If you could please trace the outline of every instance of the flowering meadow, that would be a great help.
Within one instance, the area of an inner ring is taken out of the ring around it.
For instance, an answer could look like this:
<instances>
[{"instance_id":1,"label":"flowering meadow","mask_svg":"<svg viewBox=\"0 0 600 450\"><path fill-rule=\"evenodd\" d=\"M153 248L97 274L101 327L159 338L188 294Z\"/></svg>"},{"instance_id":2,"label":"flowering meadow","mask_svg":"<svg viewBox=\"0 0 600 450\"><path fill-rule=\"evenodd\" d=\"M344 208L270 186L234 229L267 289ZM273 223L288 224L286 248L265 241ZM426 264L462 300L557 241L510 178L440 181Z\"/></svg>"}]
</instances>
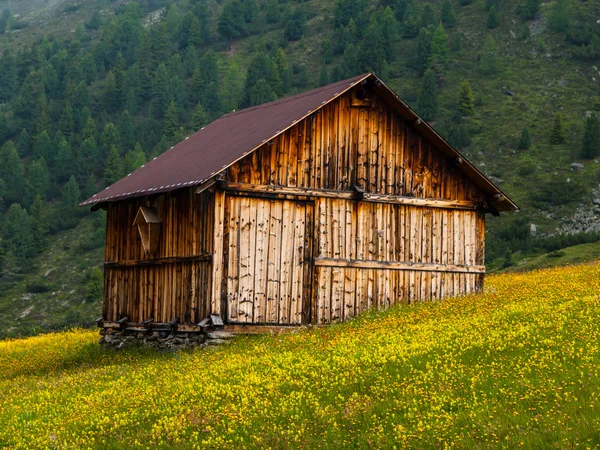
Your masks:
<instances>
[{"instance_id":1,"label":"flowering meadow","mask_svg":"<svg viewBox=\"0 0 600 450\"><path fill-rule=\"evenodd\" d=\"M103 351L98 345L98 331L78 330L0 343L0 448L185 448L230 449L257 448L573 448L594 448L600 445L600 263L486 278L486 293L372 313L345 324L275 336L241 337L228 347L162 355L149 350Z\"/></svg>"}]
</instances>

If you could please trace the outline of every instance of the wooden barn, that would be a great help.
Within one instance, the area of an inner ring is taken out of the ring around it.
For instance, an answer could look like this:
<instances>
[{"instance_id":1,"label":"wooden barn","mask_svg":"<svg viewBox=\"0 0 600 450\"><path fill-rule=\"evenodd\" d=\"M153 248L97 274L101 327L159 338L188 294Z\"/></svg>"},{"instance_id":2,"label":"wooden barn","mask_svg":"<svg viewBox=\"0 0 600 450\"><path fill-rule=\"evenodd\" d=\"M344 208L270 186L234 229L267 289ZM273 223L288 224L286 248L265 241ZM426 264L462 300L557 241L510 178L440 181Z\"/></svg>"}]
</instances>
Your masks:
<instances>
[{"instance_id":1,"label":"wooden barn","mask_svg":"<svg viewBox=\"0 0 600 450\"><path fill-rule=\"evenodd\" d=\"M351 318L366 310L472 292L483 288L485 215L518 209L516 205L439 135L374 74L365 74L291 97L227 114L189 137L139 169L81 204L107 210L103 322L105 327L124 325L141 327L167 323L182 330L195 331L198 323L212 316L212 323L266 325L326 324Z\"/></svg>"}]
</instances>

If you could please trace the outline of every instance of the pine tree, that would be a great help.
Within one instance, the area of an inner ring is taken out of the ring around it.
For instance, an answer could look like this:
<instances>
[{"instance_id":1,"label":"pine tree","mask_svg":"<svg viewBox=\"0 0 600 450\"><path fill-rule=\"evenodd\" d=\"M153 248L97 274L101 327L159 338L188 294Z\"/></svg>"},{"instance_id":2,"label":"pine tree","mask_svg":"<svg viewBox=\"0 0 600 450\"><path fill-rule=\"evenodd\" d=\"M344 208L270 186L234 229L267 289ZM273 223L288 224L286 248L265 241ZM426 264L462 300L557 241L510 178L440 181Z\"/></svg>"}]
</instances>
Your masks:
<instances>
[{"instance_id":1,"label":"pine tree","mask_svg":"<svg viewBox=\"0 0 600 450\"><path fill-rule=\"evenodd\" d=\"M250 90L249 94L250 96L250 106L257 105L273 101L277 98L271 87L267 81L261 78Z\"/></svg>"},{"instance_id":2,"label":"pine tree","mask_svg":"<svg viewBox=\"0 0 600 450\"><path fill-rule=\"evenodd\" d=\"M448 37L441 23L440 23L433 33L431 40L431 55L432 59L436 59L443 64L447 64L449 59Z\"/></svg>"},{"instance_id":3,"label":"pine tree","mask_svg":"<svg viewBox=\"0 0 600 450\"><path fill-rule=\"evenodd\" d=\"M189 32L188 42L188 46L193 48L197 48L201 46L203 42L203 40L201 24L197 17L194 16L190 25Z\"/></svg>"},{"instance_id":4,"label":"pine tree","mask_svg":"<svg viewBox=\"0 0 600 450\"><path fill-rule=\"evenodd\" d=\"M164 120L163 125L163 133L170 141L178 134L180 126L177 109L175 102L171 101L166 111Z\"/></svg>"},{"instance_id":5,"label":"pine tree","mask_svg":"<svg viewBox=\"0 0 600 450\"><path fill-rule=\"evenodd\" d=\"M494 6L495 6L497 10L499 6L499 0L487 0L485 1L485 5L486 11L489 11Z\"/></svg>"},{"instance_id":6,"label":"pine tree","mask_svg":"<svg viewBox=\"0 0 600 450\"><path fill-rule=\"evenodd\" d=\"M586 118L582 146L582 157L586 159L592 159L600 155L600 118L597 113L593 113L588 117Z\"/></svg>"},{"instance_id":7,"label":"pine tree","mask_svg":"<svg viewBox=\"0 0 600 450\"><path fill-rule=\"evenodd\" d=\"M121 143L124 149L128 150L133 149L136 142L135 124L133 119L127 110L124 110L119 119L118 126L118 130L120 138Z\"/></svg>"},{"instance_id":8,"label":"pine tree","mask_svg":"<svg viewBox=\"0 0 600 450\"><path fill-rule=\"evenodd\" d=\"M74 126L73 109L69 100L67 99L64 106L59 122L59 128L62 133L68 138L70 138L74 130Z\"/></svg>"},{"instance_id":9,"label":"pine tree","mask_svg":"<svg viewBox=\"0 0 600 450\"><path fill-rule=\"evenodd\" d=\"M496 11L496 6L494 5L493 4L488 13L487 20L487 28L493 29L498 27L499 23L499 20Z\"/></svg>"},{"instance_id":10,"label":"pine tree","mask_svg":"<svg viewBox=\"0 0 600 450\"><path fill-rule=\"evenodd\" d=\"M62 192L62 201L68 211L74 212L81 199L81 193L77 182L74 176L71 176L68 181L63 187Z\"/></svg>"},{"instance_id":11,"label":"pine tree","mask_svg":"<svg viewBox=\"0 0 600 450\"><path fill-rule=\"evenodd\" d=\"M274 87L274 91L278 96L282 96L291 90L292 76L291 68L285 54L281 48L279 48L274 56L273 55L272 62L277 80Z\"/></svg>"},{"instance_id":12,"label":"pine tree","mask_svg":"<svg viewBox=\"0 0 600 450\"><path fill-rule=\"evenodd\" d=\"M557 145L562 144L566 142L566 134L562 122L562 116L559 112L554 115L554 123L551 131L550 140L550 144Z\"/></svg>"},{"instance_id":13,"label":"pine tree","mask_svg":"<svg viewBox=\"0 0 600 450\"><path fill-rule=\"evenodd\" d=\"M85 198L90 198L95 194L96 194L98 189L96 181L96 178L93 173L90 173L86 180L84 188L83 194Z\"/></svg>"},{"instance_id":14,"label":"pine tree","mask_svg":"<svg viewBox=\"0 0 600 450\"><path fill-rule=\"evenodd\" d=\"M32 146L31 137L26 128L23 128L20 135L18 143L18 153L20 157L25 157L30 155L32 151Z\"/></svg>"},{"instance_id":15,"label":"pine tree","mask_svg":"<svg viewBox=\"0 0 600 450\"><path fill-rule=\"evenodd\" d=\"M82 140L90 139L91 138L95 139L96 137L97 130L95 122L92 117L88 117L85 124L84 128L82 132Z\"/></svg>"},{"instance_id":16,"label":"pine tree","mask_svg":"<svg viewBox=\"0 0 600 450\"><path fill-rule=\"evenodd\" d=\"M204 53L200 59L199 64L200 75L205 85L209 85L210 83L214 83L218 85L219 81L219 73L218 56L215 51L210 50Z\"/></svg>"},{"instance_id":17,"label":"pine tree","mask_svg":"<svg viewBox=\"0 0 600 450\"><path fill-rule=\"evenodd\" d=\"M46 247L46 237L48 233L48 225L47 208L45 202L43 202L41 197L38 193L34 199L30 211L30 217L32 241L33 252L36 254L40 254Z\"/></svg>"},{"instance_id":18,"label":"pine tree","mask_svg":"<svg viewBox=\"0 0 600 450\"><path fill-rule=\"evenodd\" d=\"M146 163L146 157L144 152L141 146L138 141L135 145L134 149L127 154L125 160L125 173L131 173Z\"/></svg>"},{"instance_id":19,"label":"pine tree","mask_svg":"<svg viewBox=\"0 0 600 450\"><path fill-rule=\"evenodd\" d=\"M500 69L500 65L498 59L498 48L496 42L492 36L488 35L485 42L482 54L480 60L480 66L483 73L487 75L494 75L498 73Z\"/></svg>"},{"instance_id":20,"label":"pine tree","mask_svg":"<svg viewBox=\"0 0 600 450\"><path fill-rule=\"evenodd\" d=\"M43 156L47 162L51 167L54 160L54 149L52 141L48 133L44 130L35 138L33 148L33 154L34 158L38 159Z\"/></svg>"},{"instance_id":21,"label":"pine tree","mask_svg":"<svg viewBox=\"0 0 600 450\"><path fill-rule=\"evenodd\" d=\"M0 178L4 181L5 185L3 197L4 202L8 204L21 201L23 197L25 184L24 171L23 166L13 142L8 140L0 150Z\"/></svg>"},{"instance_id":22,"label":"pine tree","mask_svg":"<svg viewBox=\"0 0 600 450\"><path fill-rule=\"evenodd\" d=\"M75 171L75 164L72 148L63 135L59 140L56 146L56 152L54 173L58 182L61 183L65 182Z\"/></svg>"},{"instance_id":23,"label":"pine tree","mask_svg":"<svg viewBox=\"0 0 600 450\"><path fill-rule=\"evenodd\" d=\"M123 176L123 167L122 162L117 149L115 145L111 145L107 157L103 176L105 185L110 185L121 179Z\"/></svg>"},{"instance_id":24,"label":"pine tree","mask_svg":"<svg viewBox=\"0 0 600 450\"><path fill-rule=\"evenodd\" d=\"M430 26L435 26L440 22L436 18L435 12L432 5L426 2L421 11L420 20L420 27L423 28Z\"/></svg>"},{"instance_id":25,"label":"pine tree","mask_svg":"<svg viewBox=\"0 0 600 450\"><path fill-rule=\"evenodd\" d=\"M568 31L571 27L572 15L571 9L570 0L558 0L551 6L549 20L550 28L554 31L563 33Z\"/></svg>"},{"instance_id":26,"label":"pine tree","mask_svg":"<svg viewBox=\"0 0 600 450\"><path fill-rule=\"evenodd\" d=\"M306 18L302 6L297 6L287 17L285 23L284 35L288 41L294 41L299 40L303 36L305 29L305 24Z\"/></svg>"},{"instance_id":27,"label":"pine tree","mask_svg":"<svg viewBox=\"0 0 600 450\"><path fill-rule=\"evenodd\" d=\"M244 19L246 23L251 23L256 18L258 10L256 3L256 0L242 0Z\"/></svg>"},{"instance_id":28,"label":"pine tree","mask_svg":"<svg viewBox=\"0 0 600 450\"><path fill-rule=\"evenodd\" d=\"M451 0L444 0L442 5L441 14L441 20L447 27L451 28L456 25L456 17L453 4Z\"/></svg>"},{"instance_id":29,"label":"pine tree","mask_svg":"<svg viewBox=\"0 0 600 450\"><path fill-rule=\"evenodd\" d=\"M518 148L523 150L528 149L530 148L531 144L531 138L529 130L527 127L524 127L522 131L520 139L519 138Z\"/></svg>"},{"instance_id":30,"label":"pine tree","mask_svg":"<svg viewBox=\"0 0 600 450\"><path fill-rule=\"evenodd\" d=\"M222 107L225 112L230 112L235 109L238 109L242 103L244 98L244 87L245 75L240 69L234 57L229 59L228 63L228 67L225 74L220 92L221 96Z\"/></svg>"},{"instance_id":31,"label":"pine tree","mask_svg":"<svg viewBox=\"0 0 600 450\"><path fill-rule=\"evenodd\" d=\"M120 135L116 126L112 123L107 123L104 129L101 137L101 141L105 156L109 153L110 147L114 145L120 155L122 152L122 147L120 139Z\"/></svg>"},{"instance_id":32,"label":"pine tree","mask_svg":"<svg viewBox=\"0 0 600 450\"><path fill-rule=\"evenodd\" d=\"M473 92L470 84L468 80L465 80L461 85L458 104L457 108L460 113L464 116L469 116L475 113L475 109Z\"/></svg>"},{"instance_id":33,"label":"pine tree","mask_svg":"<svg viewBox=\"0 0 600 450\"><path fill-rule=\"evenodd\" d=\"M29 215L26 210L21 207L19 203L13 203L10 207L4 218L2 230L3 234L2 245L7 252L12 252L18 260L20 265L24 266L27 261L33 254L33 241L31 233L31 227Z\"/></svg>"},{"instance_id":34,"label":"pine tree","mask_svg":"<svg viewBox=\"0 0 600 450\"><path fill-rule=\"evenodd\" d=\"M456 53L461 51L462 49L462 44L461 33L459 32L455 32L452 36L450 40L449 46L451 51L452 52Z\"/></svg>"},{"instance_id":35,"label":"pine tree","mask_svg":"<svg viewBox=\"0 0 600 450\"><path fill-rule=\"evenodd\" d=\"M120 94L118 90L114 74L111 70L107 76L104 86L103 103L104 108L109 112L113 113L113 112L117 111L120 105Z\"/></svg>"},{"instance_id":36,"label":"pine tree","mask_svg":"<svg viewBox=\"0 0 600 450\"><path fill-rule=\"evenodd\" d=\"M418 112L425 120L430 121L434 120L437 116L438 112L438 107L437 86L435 74L432 70L428 70L423 77L423 83L421 92L418 103Z\"/></svg>"},{"instance_id":37,"label":"pine tree","mask_svg":"<svg viewBox=\"0 0 600 450\"><path fill-rule=\"evenodd\" d=\"M319 86L325 86L330 83L329 82L329 77L326 65L322 63L321 69L319 75Z\"/></svg>"},{"instance_id":38,"label":"pine tree","mask_svg":"<svg viewBox=\"0 0 600 450\"><path fill-rule=\"evenodd\" d=\"M37 103L37 107L33 110L35 111L34 124L34 132L37 136L48 128L48 104L46 95L43 92L39 97Z\"/></svg>"},{"instance_id":39,"label":"pine tree","mask_svg":"<svg viewBox=\"0 0 600 450\"><path fill-rule=\"evenodd\" d=\"M221 14L218 19L218 32L227 40L228 44L231 40L240 36L245 32L245 22L243 6L239 0L232 0L225 4Z\"/></svg>"},{"instance_id":40,"label":"pine tree","mask_svg":"<svg viewBox=\"0 0 600 450\"><path fill-rule=\"evenodd\" d=\"M432 54L431 45L433 33L435 30L433 26L429 26L429 27L421 29L418 34L417 41L417 68L421 74L424 74L427 69L428 69L432 59Z\"/></svg>"},{"instance_id":41,"label":"pine tree","mask_svg":"<svg viewBox=\"0 0 600 450\"><path fill-rule=\"evenodd\" d=\"M207 124L207 115L201 103L198 103L194 111L192 118L192 126L194 131L198 131Z\"/></svg>"},{"instance_id":42,"label":"pine tree","mask_svg":"<svg viewBox=\"0 0 600 450\"><path fill-rule=\"evenodd\" d=\"M101 16L99 10L95 9L89 21L85 23L85 27L90 30L96 30L100 29L102 22Z\"/></svg>"},{"instance_id":43,"label":"pine tree","mask_svg":"<svg viewBox=\"0 0 600 450\"><path fill-rule=\"evenodd\" d=\"M165 64L164 63L159 65L155 73L152 88L152 102L151 107L155 118L162 118L171 99L168 89L170 76Z\"/></svg>"},{"instance_id":44,"label":"pine tree","mask_svg":"<svg viewBox=\"0 0 600 450\"><path fill-rule=\"evenodd\" d=\"M267 23L273 24L279 22L281 17L279 0L270 0L266 3L265 12L265 16Z\"/></svg>"},{"instance_id":45,"label":"pine tree","mask_svg":"<svg viewBox=\"0 0 600 450\"><path fill-rule=\"evenodd\" d=\"M44 200L48 198L50 183L50 173L47 165L43 157L32 162L29 168L28 173L27 184L29 188L31 199L38 195Z\"/></svg>"},{"instance_id":46,"label":"pine tree","mask_svg":"<svg viewBox=\"0 0 600 450\"><path fill-rule=\"evenodd\" d=\"M357 52L354 44L350 44L344 52L342 61L341 70L342 76L348 78L358 74L360 70L359 62Z\"/></svg>"}]
</instances>

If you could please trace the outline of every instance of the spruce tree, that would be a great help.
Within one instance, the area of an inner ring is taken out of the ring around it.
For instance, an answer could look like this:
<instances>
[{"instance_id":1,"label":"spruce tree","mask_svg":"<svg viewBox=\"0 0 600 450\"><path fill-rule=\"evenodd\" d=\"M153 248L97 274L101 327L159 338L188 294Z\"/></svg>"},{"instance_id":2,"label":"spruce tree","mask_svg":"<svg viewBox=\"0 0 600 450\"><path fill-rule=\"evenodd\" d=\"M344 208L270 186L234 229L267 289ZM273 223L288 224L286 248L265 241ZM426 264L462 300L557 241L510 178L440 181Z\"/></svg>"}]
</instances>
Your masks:
<instances>
[{"instance_id":1,"label":"spruce tree","mask_svg":"<svg viewBox=\"0 0 600 450\"><path fill-rule=\"evenodd\" d=\"M431 50L431 46L432 36L435 29L433 26L428 26L430 27L423 28L419 31L417 39L417 67L418 71L422 74L428 69L432 59Z\"/></svg>"},{"instance_id":2,"label":"spruce tree","mask_svg":"<svg viewBox=\"0 0 600 450\"><path fill-rule=\"evenodd\" d=\"M71 176L68 181L63 187L62 192L62 201L68 211L74 212L81 199L81 195L80 191L79 186L74 176Z\"/></svg>"},{"instance_id":3,"label":"spruce tree","mask_svg":"<svg viewBox=\"0 0 600 450\"><path fill-rule=\"evenodd\" d=\"M203 41L202 31L200 22L196 16L192 20L189 30L188 43L187 41L188 46L195 49L201 46Z\"/></svg>"},{"instance_id":4,"label":"spruce tree","mask_svg":"<svg viewBox=\"0 0 600 450\"><path fill-rule=\"evenodd\" d=\"M96 178L93 173L90 173L85 182L83 194L85 198L89 198L96 194L98 190L96 180Z\"/></svg>"},{"instance_id":5,"label":"spruce tree","mask_svg":"<svg viewBox=\"0 0 600 450\"><path fill-rule=\"evenodd\" d=\"M425 3L421 11L420 20L420 27L423 28L430 26L435 26L439 23L436 17L433 7L430 3Z\"/></svg>"},{"instance_id":6,"label":"spruce tree","mask_svg":"<svg viewBox=\"0 0 600 450\"><path fill-rule=\"evenodd\" d=\"M240 106L244 98L244 74L241 72L235 58L229 58L228 67L225 74L220 91L222 107L225 112L230 112Z\"/></svg>"},{"instance_id":7,"label":"spruce tree","mask_svg":"<svg viewBox=\"0 0 600 450\"><path fill-rule=\"evenodd\" d=\"M2 245L7 252L12 252L17 259L21 267L26 266L31 267L31 264L27 264L27 260L33 256L33 241L31 231L30 219L26 210L21 207L19 203L13 203L8 210L3 220L2 233L3 237L2 241Z\"/></svg>"},{"instance_id":8,"label":"spruce tree","mask_svg":"<svg viewBox=\"0 0 600 450\"><path fill-rule=\"evenodd\" d=\"M489 75L494 75L498 73L500 69L500 66L498 58L498 48L496 42L492 36L488 35L485 42L482 54L480 60L480 67L484 74Z\"/></svg>"},{"instance_id":9,"label":"spruce tree","mask_svg":"<svg viewBox=\"0 0 600 450\"><path fill-rule=\"evenodd\" d=\"M44 201L48 198L50 186L50 173L46 163L43 157L32 162L28 171L27 183L31 192L30 195L32 199L38 194Z\"/></svg>"},{"instance_id":10,"label":"spruce tree","mask_svg":"<svg viewBox=\"0 0 600 450\"><path fill-rule=\"evenodd\" d=\"M324 86L328 84L329 84L329 77L326 65L322 63L321 69L319 75L319 86Z\"/></svg>"},{"instance_id":11,"label":"spruce tree","mask_svg":"<svg viewBox=\"0 0 600 450\"><path fill-rule=\"evenodd\" d=\"M568 32L571 26L572 16L570 0L558 0L551 6L549 20L550 28L554 31L562 33Z\"/></svg>"},{"instance_id":12,"label":"spruce tree","mask_svg":"<svg viewBox=\"0 0 600 450\"><path fill-rule=\"evenodd\" d=\"M107 156L105 165L103 178L105 185L110 185L118 181L123 177L124 173L122 162L117 149L115 145L111 145Z\"/></svg>"},{"instance_id":13,"label":"spruce tree","mask_svg":"<svg viewBox=\"0 0 600 450\"><path fill-rule=\"evenodd\" d=\"M384 10L379 21L384 41L384 48L388 62L392 60L396 52L395 53L396 42L398 38L398 23L394 14L391 8L388 5Z\"/></svg>"},{"instance_id":14,"label":"spruce tree","mask_svg":"<svg viewBox=\"0 0 600 450\"><path fill-rule=\"evenodd\" d=\"M441 23L440 23L433 33L431 40L431 58L436 59L443 64L447 64L449 59L448 37Z\"/></svg>"},{"instance_id":15,"label":"spruce tree","mask_svg":"<svg viewBox=\"0 0 600 450\"><path fill-rule=\"evenodd\" d=\"M125 160L125 173L131 173L146 163L146 157L144 152L141 146L138 141L135 145L134 149L127 154Z\"/></svg>"},{"instance_id":16,"label":"spruce tree","mask_svg":"<svg viewBox=\"0 0 600 450\"><path fill-rule=\"evenodd\" d=\"M429 121L433 120L437 117L439 105L438 107L437 84L435 75L432 70L427 70L423 78L422 88L418 103L418 112L425 120Z\"/></svg>"},{"instance_id":17,"label":"spruce tree","mask_svg":"<svg viewBox=\"0 0 600 450\"><path fill-rule=\"evenodd\" d=\"M265 16L267 23L271 23L271 24L279 22L281 16L279 0L268 0L266 4L265 11Z\"/></svg>"},{"instance_id":18,"label":"spruce tree","mask_svg":"<svg viewBox=\"0 0 600 450\"><path fill-rule=\"evenodd\" d=\"M459 99L457 108L460 113L464 116L468 116L473 115L475 111L474 98L472 89L470 84L468 80L464 80L461 86L459 94Z\"/></svg>"},{"instance_id":19,"label":"spruce tree","mask_svg":"<svg viewBox=\"0 0 600 450\"><path fill-rule=\"evenodd\" d=\"M121 143L124 149L129 150L133 149L136 142L135 124L133 119L127 110L124 110L119 119L118 126L118 130Z\"/></svg>"},{"instance_id":20,"label":"spruce tree","mask_svg":"<svg viewBox=\"0 0 600 450\"><path fill-rule=\"evenodd\" d=\"M551 132L550 138L549 140L551 144L556 145L562 144L566 142L566 134L562 122L562 116L559 112L554 115L554 123Z\"/></svg>"},{"instance_id":21,"label":"spruce tree","mask_svg":"<svg viewBox=\"0 0 600 450\"><path fill-rule=\"evenodd\" d=\"M8 204L21 201L23 197L25 185L24 169L16 149L12 141L7 141L0 151L0 179L4 180L5 185L3 199Z\"/></svg>"},{"instance_id":22,"label":"spruce tree","mask_svg":"<svg viewBox=\"0 0 600 450\"><path fill-rule=\"evenodd\" d=\"M170 141L178 134L180 126L179 121L177 109L175 102L171 101L166 111L164 120L163 125L163 135L167 137Z\"/></svg>"},{"instance_id":23,"label":"spruce tree","mask_svg":"<svg viewBox=\"0 0 600 450\"><path fill-rule=\"evenodd\" d=\"M74 130L74 126L73 109L69 100L67 99L64 106L59 122L59 128L62 133L68 138L70 138Z\"/></svg>"},{"instance_id":24,"label":"spruce tree","mask_svg":"<svg viewBox=\"0 0 600 450\"><path fill-rule=\"evenodd\" d=\"M152 88L152 100L151 107L155 118L162 118L171 99L168 89L170 76L165 64L164 63L159 65L155 73Z\"/></svg>"},{"instance_id":25,"label":"spruce tree","mask_svg":"<svg viewBox=\"0 0 600 450\"><path fill-rule=\"evenodd\" d=\"M218 20L217 28L219 33L226 39L228 44L232 40L242 35L245 31L245 22L243 6L239 0L231 0L226 3Z\"/></svg>"},{"instance_id":26,"label":"spruce tree","mask_svg":"<svg viewBox=\"0 0 600 450\"><path fill-rule=\"evenodd\" d=\"M46 248L46 237L48 233L48 225L47 208L45 202L43 202L41 197L38 193L34 199L30 211L30 217L33 253L39 254Z\"/></svg>"},{"instance_id":27,"label":"spruce tree","mask_svg":"<svg viewBox=\"0 0 600 450\"><path fill-rule=\"evenodd\" d=\"M30 155L32 151L32 146L31 137L26 128L23 128L20 135L18 143L18 153L20 157L25 157Z\"/></svg>"},{"instance_id":28,"label":"spruce tree","mask_svg":"<svg viewBox=\"0 0 600 450\"><path fill-rule=\"evenodd\" d=\"M62 135L56 146L55 166L54 173L58 182L61 183L65 182L75 171L75 164L73 151L71 146Z\"/></svg>"},{"instance_id":29,"label":"spruce tree","mask_svg":"<svg viewBox=\"0 0 600 450\"><path fill-rule=\"evenodd\" d=\"M52 141L48 134L45 130L37 136L34 141L33 150L33 154L34 158L39 159L40 157L44 157L47 163L51 166L54 159L54 149Z\"/></svg>"},{"instance_id":30,"label":"spruce tree","mask_svg":"<svg viewBox=\"0 0 600 450\"><path fill-rule=\"evenodd\" d=\"M493 29L498 27L499 23L499 18L498 18L495 4L494 6L493 4L488 13L487 20L487 28Z\"/></svg>"},{"instance_id":31,"label":"spruce tree","mask_svg":"<svg viewBox=\"0 0 600 450\"><path fill-rule=\"evenodd\" d=\"M249 94L250 98L250 105L252 106L261 104L273 101L277 98L275 93L265 79L260 79L250 90Z\"/></svg>"},{"instance_id":32,"label":"spruce tree","mask_svg":"<svg viewBox=\"0 0 600 450\"><path fill-rule=\"evenodd\" d=\"M586 118L582 146L582 157L586 159L592 159L600 155L600 119L598 114L594 113Z\"/></svg>"},{"instance_id":33,"label":"spruce tree","mask_svg":"<svg viewBox=\"0 0 600 450\"><path fill-rule=\"evenodd\" d=\"M201 103L198 103L194 111L192 118L192 126L194 131L198 131L207 124L207 115Z\"/></svg>"},{"instance_id":34,"label":"spruce tree","mask_svg":"<svg viewBox=\"0 0 600 450\"><path fill-rule=\"evenodd\" d=\"M456 25L456 17L453 4L451 0L444 0L442 5L441 16L441 20L447 27L451 28Z\"/></svg>"},{"instance_id":35,"label":"spruce tree","mask_svg":"<svg viewBox=\"0 0 600 450\"><path fill-rule=\"evenodd\" d=\"M531 138L529 130L527 127L524 127L521 134L518 145L518 148L521 149L526 150L524 149L529 149L531 145Z\"/></svg>"}]
</instances>

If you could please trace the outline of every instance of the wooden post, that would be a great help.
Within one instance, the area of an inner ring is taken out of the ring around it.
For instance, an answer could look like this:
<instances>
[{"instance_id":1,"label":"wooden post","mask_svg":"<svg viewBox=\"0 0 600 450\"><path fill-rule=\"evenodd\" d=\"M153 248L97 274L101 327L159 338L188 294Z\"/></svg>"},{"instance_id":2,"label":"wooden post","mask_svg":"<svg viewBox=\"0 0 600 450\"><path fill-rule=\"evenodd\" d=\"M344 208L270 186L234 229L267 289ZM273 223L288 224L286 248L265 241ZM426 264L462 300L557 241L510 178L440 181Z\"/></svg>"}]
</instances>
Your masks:
<instances>
[{"instance_id":1,"label":"wooden post","mask_svg":"<svg viewBox=\"0 0 600 450\"><path fill-rule=\"evenodd\" d=\"M224 251L223 244L225 201L225 193L222 191L215 191L214 225L213 238L212 283L211 306L211 314L221 315L222 282L224 261L223 256Z\"/></svg>"}]
</instances>

